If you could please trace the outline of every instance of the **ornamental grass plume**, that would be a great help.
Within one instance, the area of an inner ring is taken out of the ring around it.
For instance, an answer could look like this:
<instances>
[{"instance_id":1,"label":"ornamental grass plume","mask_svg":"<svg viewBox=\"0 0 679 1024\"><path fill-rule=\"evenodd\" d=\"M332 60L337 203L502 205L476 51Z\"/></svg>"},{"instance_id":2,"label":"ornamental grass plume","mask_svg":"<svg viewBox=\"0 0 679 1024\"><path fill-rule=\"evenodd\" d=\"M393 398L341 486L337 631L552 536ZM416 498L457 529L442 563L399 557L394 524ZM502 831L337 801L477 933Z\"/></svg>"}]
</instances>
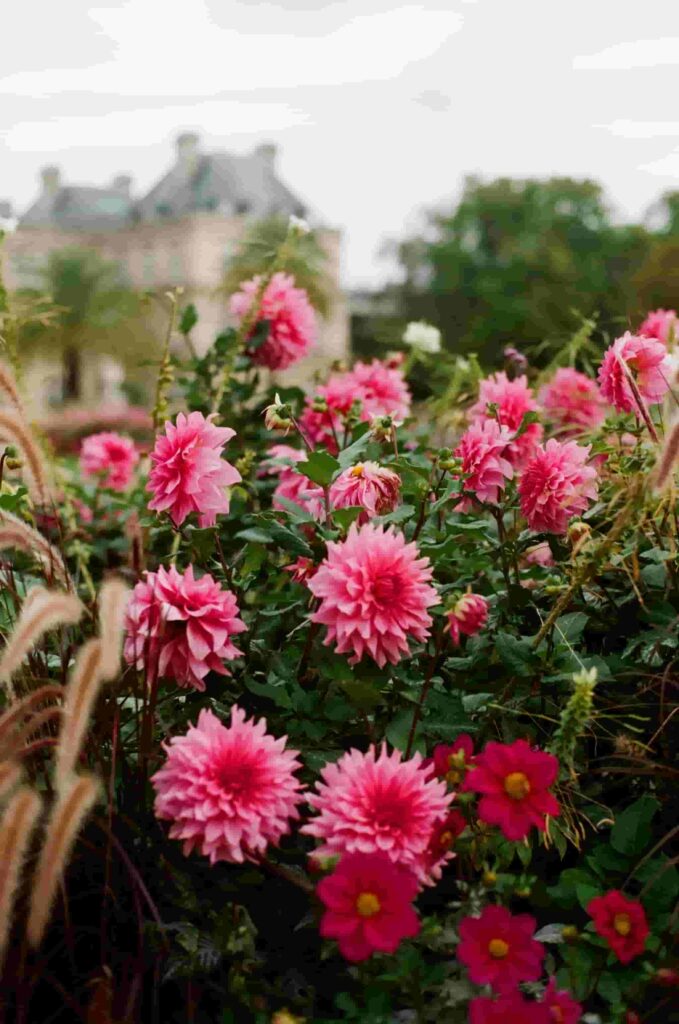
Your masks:
<instances>
[{"instance_id":1,"label":"ornamental grass plume","mask_svg":"<svg viewBox=\"0 0 679 1024\"><path fill-rule=\"evenodd\" d=\"M183 575L172 565L168 570L161 566L157 572L146 572L143 579L135 586L126 609L126 635L124 654L126 661L144 671L149 686L159 678L173 679L179 686L205 691L205 678L210 671L230 675L223 661L239 657L241 653L231 639L247 628L240 618L235 596L229 590L223 590L209 573L195 579L193 566L189 565Z\"/></svg>"},{"instance_id":2,"label":"ornamental grass plume","mask_svg":"<svg viewBox=\"0 0 679 1024\"><path fill-rule=\"evenodd\" d=\"M97 477L103 486L119 492L125 491L131 483L135 468L139 460L139 454L133 441L119 434L112 432L101 432L84 438L81 445L80 456L80 468L84 477Z\"/></svg>"},{"instance_id":3,"label":"ornamental grass plume","mask_svg":"<svg viewBox=\"0 0 679 1024\"><path fill-rule=\"evenodd\" d=\"M26 856L42 807L42 800L36 791L27 786L22 786L9 800L0 820L0 976L9 938L17 890L21 878Z\"/></svg>"},{"instance_id":4,"label":"ornamental grass plume","mask_svg":"<svg viewBox=\"0 0 679 1024\"><path fill-rule=\"evenodd\" d=\"M566 767L572 770L574 762L577 743L583 736L592 716L594 691L596 687L598 677L597 668L585 669L573 674L573 691L561 713L558 727L553 736L550 746L551 753Z\"/></svg>"},{"instance_id":5,"label":"ornamental grass plume","mask_svg":"<svg viewBox=\"0 0 679 1024\"><path fill-rule=\"evenodd\" d=\"M359 463L343 471L332 484L329 492L330 502L332 509L357 506L363 509L356 521L360 526L373 517L385 514L395 508L399 500L401 481L397 473L374 462L368 461L363 463Z\"/></svg>"},{"instance_id":6,"label":"ornamental grass plume","mask_svg":"<svg viewBox=\"0 0 679 1024\"><path fill-rule=\"evenodd\" d=\"M497 504L508 480L513 477L514 470L507 454L512 435L507 427L502 427L493 419L481 419L472 423L462 436L454 452L455 457L461 459L461 472L464 478L463 489L467 494L472 495L480 502ZM456 509L461 512L473 511L474 503L470 496L456 503Z\"/></svg>"},{"instance_id":7,"label":"ornamental grass plume","mask_svg":"<svg viewBox=\"0 0 679 1024\"><path fill-rule=\"evenodd\" d=\"M41 448L31 429L16 411L0 410L0 443L14 445L21 454L23 474L30 497L35 505L43 506L51 504L51 495L50 478Z\"/></svg>"},{"instance_id":8,"label":"ornamental grass plume","mask_svg":"<svg viewBox=\"0 0 679 1024\"><path fill-rule=\"evenodd\" d=\"M435 588L429 584L433 574L428 558L421 558L414 542L407 543L402 533L369 523L360 527L353 523L346 539L340 542L327 542L327 556L307 585L321 604L310 619L327 627L325 645L334 645L338 654L351 653L350 664L355 664L367 654L382 668L387 662L397 664L409 650L409 637L421 643L429 636L432 620L426 609L440 602Z\"/></svg>"},{"instance_id":9,"label":"ornamental grass plume","mask_svg":"<svg viewBox=\"0 0 679 1024\"><path fill-rule=\"evenodd\" d=\"M355 853L342 856L333 873L321 880L317 888L318 896L326 908L320 923L320 936L337 940L341 954L350 962L362 962L376 952L394 954L402 940L416 936L420 929L419 919L411 904L418 892L418 882L412 872L394 863L381 853Z\"/></svg>"},{"instance_id":10,"label":"ornamental grass plume","mask_svg":"<svg viewBox=\"0 0 679 1024\"><path fill-rule=\"evenodd\" d=\"M225 727L211 711L201 710L196 727L191 725L186 735L173 737L165 746L166 762L151 780L156 791L155 810L157 817L171 821L170 838L183 840L183 853L188 856L195 848L213 864L219 861L238 863L263 857L269 845L277 845L290 828L290 822L299 818L297 806L302 800L302 785L294 774L301 766L295 750L286 749L287 736L276 739L266 732L266 719L247 720L244 710L233 704L230 724Z\"/></svg>"},{"instance_id":11,"label":"ornamental grass plume","mask_svg":"<svg viewBox=\"0 0 679 1024\"><path fill-rule=\"evenodd\" d=\"M6 755L0 747L0 803L17 786L22 776L22 769L18 764L3 759Z\"/></svg>"},{"instance_id":12,"label":"ornamental grass plume","mask_svg":"<svg viewBox=\"0 0 679 1024\"><path fill-rule=\"evenodd\" d=\"M179 413L174 424L169 421L165 422L165 433L157 435L154 448L150 456L154 465L150 473L147 488L153 496L147 507L155 511L168 513L175 526L179 528L190 513L198 513L199 527L215 526L217 514L228 513L230 505L228 488L241 481L241 475L229 462L222 458L224 446L235 434L234 429L215 426L212 415L206 418L200 411L187 414Z\"/></svg>"},{"instance_id":13,"label":"ornamental grass plume","mask_svg":"<svg viewBox=\"0 0 679 1024\"><path fill-rule=\"evenodd\" d=\"M81 774L67 778L58 790L57 798L48 818L45 837L34 874L27 927L27 935L30 945L36 948L40 945L47 925L58 886L83 823L96 801L99 791L99 781L92 775Z\"/></svg>"},{"instance_id":14,"label":"ornamental grass plume","mask_svg":"<svg viewBox=\"0 0 679 1024\"><path fill-rule=\"evenodd\" d=\"M652 475L652 484L655 492L661 492L670 484L674 477L675 468L679 457L679 418L667 433L658 459Z\"/></svg>"},{"instance_id":15,"label":"ornamental grass plume","mask_svg":"<svg viewBox=\"0 0 679 1024\"><path fill-rule=\"evenodd\" d=\"M295 286L295 277L281 272L275 272L260 295L262 279L258 276L241 284L239 290L230 297L229 308L240 324L247 322L248 329L247 340L252 339L260 323L267 322L268 332L263 342L255 347L246 345L246 353L253 363L275 370L287 369L308 354L315 344L317 330L316 315L305 290ZM253 303L259 304L253 319Z\"/></svg>"},{"instance_id":16,"label":"ornamental grass plume","mask_svg":"<svg viewBox=\"0 0 679 1024\"><path fill-rule=\"evenodd\" d=\"M0 509L0 550L13 549L20 550L32 556L39 561L47 578L59 583L68 589L73 587L61 553L52 545L48 542L42 534L9 512Z\"/></svg>"},{"instance_id":17,"label":"ornamental grass plume","mask_svg":"<svg viewBox=\"0 0 679 1024\"><path fill-rule=\"evenodd\" d=\"M103 681L102 668L103 661L102 642L96 638L86 642L79 650L66 691L58 746L56 751L54 773L57 787L62 787L71 775L78 759L94 705Z\"/></svg>"},{"instance_id":18,"label":"ornamental grass plume","mask_svg":"<svg viewBox=\"0 0 679 1024\"><path fill-rule=\"evenodd\" d=\"M570 367L562 367L557 370L553 377L540 391L538 397L540 403L551 421L563 431L569 432L596 429L606 418L605 404L602 398L596 381L584 374Z\"/></svg>"},{"instance_id":19,"label":"ornamental grass plume","mask_svg":"<svg viewBox=\"0 0 679 1024\"><path fill-rule=\"evenodd\" d=\"M559 761L551 754L534 749L522 738L511 744L503 744L492 741L487 743L482 753L475 755L472 767L465 777L461 790L477 792L482 796L478 808L478 816L481 821L498 826L506 838L512 841L522 840L533 827L546 831L546 817L560 815L560 807L549 788L557 781Z\"/></svg>"},{"instance_id":20,"label":"ornamental grass plume","mask_svg":"<svg viewBox=\"0 0 679 1024\"><path fill-rule=\"evenodd\" d=\"M5 648L0 659L0 683L4 684L10 693L12 688L11 679L27 655L46 632L60 625L75 625L80 619L84 610L82 604L75 595L37 588L27 594L27 599L12 632L7 639Z\"/></svg>"},{"instance_id":21,"label":"ornamental grass plume","mask_svg":"<svg viewBox=\"0 0 679 1024\"><path fill-rule=\"evenodd\" d=\"M125 618L126 610L131 594L130 589L120 577L110 577L101 586L98 603L99 609L99 629L101 640L101 659L100 672L103 680L110 681L118 675L120 669L123 643L125 634Z\"/></svg>"},{"instance_id":22,"label":"ornamental grass plume","mask_svg":"<svg viewBox=\"0 0 679 1024\"><path fill-rule=\"evenodd\" d=\"M643 904L636 900L631 900L618 890L612 890L591 900L588 904L586 910L593 920L596 932L605 940L620 962L626 965L643 953L649 933L649 929Z\"/></svg>"},{"instance_id":23,"label":"ornamental grass plume","mask_svg":"<svg viewBox=\"0 0 679 1024\"><path fill-rule=\"evenodd\" d=\"M489 984L496 992L507 993L515 989L520 982L538 980L542 972L542 965L545 955L544 946L533 938L536 928L536 920L528 914L513 915L503 906L489 905L484 908L479 917L465 917L459 925L460 942L457 951L457 958L467 966L470 979L476 984L482 985Z\"/></svg>"},{"instance_id":24,"label":"ornamental grass plume","mask_svg":"<svg viewBox=\"0 0 679 1024\"><path fill-rule=\"evenodd\" d=\"M570 518L585 512L598 495L597 470L587 463L592 446L580 446L574 441L559 442L555 439L549 439L544 446L538 444L534 453L525 466L519 481L518 490L522 512L532 530L563 535L567 533Z\"/></svg>"},{"instance_id":25,"label":"ornamental grass plume","mask_svg":"<svg viewBox=\"0 0 679 1024\"><path fill-rule=\"evenodd\" d=\"M428 777L421 769L422 758L418 753L406 760L398 749L388 753L384 744L378 753L372 744L365 754L353 748L336 761L323 767L315 792L306 799L318 815L302 827L302 832L322 841L317 853L321 855L383 854L392 861L410 869L422 878L426 872L428 847L435 825L448 814L453 795L447 792L445 783Z\"/></svg>"},{"instance_id":26,"label":"ornamental grass plume","mask_svg":"<svg viewBox=\"0 0 679 1024\"><path fill-rule=\"evenodd\" d=\"M19 391L15 375L10 367L7 363L0 361L0 389L7 397L10 403L22 420L26 420L25 412L22 400Z\"/></svg>"},{"instance_id":27,"label":"ornamental grass plume","mask_svg":"<svg viewBox=\"0 0 679 1024\"><path fill-rule=\"evenodd\" d=\"M478 400L469 410L468 414L472 422L489 419L497 420L500 425L506 427L513 436L518 431L527 413L538 413L539 406L532 393L524 374L511 380L503 370L494 374L480 382ZM514 437L507 449L505 456L515 468L520 468L530 456L542 437L543 429L539 423L534 422L529 424L519 437ZM494 407L497 411L489 413L488 406Z\"/></svg>"},{"instance_id":28,"label":"ornamental grass plume","mask_svg":"<svg viewBox=\"0 0 679 1024\"><path fill-rule=\"evenodd\" d=\"M601 396L620 412L642 411L634 393L635 384L643 401L653 404L660 402L668 389L669 362L665 345L654 338L633 335L627 331L606 350L598 372Z\"/></svg>"}]
</instances>

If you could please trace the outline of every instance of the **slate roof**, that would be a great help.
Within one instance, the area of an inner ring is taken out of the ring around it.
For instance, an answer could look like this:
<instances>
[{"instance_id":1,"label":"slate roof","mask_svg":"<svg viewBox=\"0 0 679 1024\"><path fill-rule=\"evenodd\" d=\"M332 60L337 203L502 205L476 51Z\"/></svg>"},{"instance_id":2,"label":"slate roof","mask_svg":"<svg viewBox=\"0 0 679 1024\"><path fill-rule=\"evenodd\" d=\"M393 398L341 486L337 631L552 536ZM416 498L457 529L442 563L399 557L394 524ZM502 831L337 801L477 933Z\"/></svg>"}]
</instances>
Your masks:
<instances>
[{"instance_id":1,"label":"slate roof","mask_svg":"<svg viewBox=\"0 0 679 1024\"><path fill-rule=\"evenodd\" d=\"M133 219L133 204L129 197L112 188L101 188L89 186L61 186L52 194L42 194L19 220L19 227L31 227L56 226L68 230L107 230L124 226Z\"/></svg>"}]
</instances>

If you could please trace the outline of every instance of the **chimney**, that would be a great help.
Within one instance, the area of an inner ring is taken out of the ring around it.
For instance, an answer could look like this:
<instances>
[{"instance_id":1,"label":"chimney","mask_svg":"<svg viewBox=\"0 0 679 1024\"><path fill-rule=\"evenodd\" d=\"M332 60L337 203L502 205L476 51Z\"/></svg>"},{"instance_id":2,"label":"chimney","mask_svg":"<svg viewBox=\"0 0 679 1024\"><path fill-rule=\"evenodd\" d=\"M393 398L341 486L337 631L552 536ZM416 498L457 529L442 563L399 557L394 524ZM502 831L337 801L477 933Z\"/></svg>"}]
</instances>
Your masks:
<instances>
[{"instance_id":1,"label":"chimney","mask_svg":"<svg viewBox=\"0 0 679 1024\"><path fill-rule=\"evenodd\" d=\"M272 142L265 142L257 146L254 151L255 155L265 164L269 170L274 171L278 148L276 144Z\"/></svg>"},{"instance_id":2,"label":"chimney","mask_svg":"<svg viewBox=\"0 0 679 1024\"><path fill-rule=\"evenodd\" d=\"M60 187L60 171L58 167L54 166L47 166L41 169L40 175L42 183L42 190L44 195L53 196L57 193Z\"/></svg>"},{"instance_id":3,"label":"chimney","mask_svg":"<svg viewBox=\"0 0 679 1024\"><path fill-rule=\"evenodd\" d=\"M176 137L176 165L184 170L187 175L192 174L196 169L199 156L198 143L199 145L199 138L197 134L192 132L183 132Z\"/></svg>"},{"instance_id":4,"label":"chimney","mask_svg":"<svg viewBox=\"0 0 679 1024\"><path fill-rule=\"evenodd\" d=\"M132 177L125 174L120 174L115 176L112 182L112 188L114 191L127 198L130 197L132 182Z\"/></svg>"}]
</instances>

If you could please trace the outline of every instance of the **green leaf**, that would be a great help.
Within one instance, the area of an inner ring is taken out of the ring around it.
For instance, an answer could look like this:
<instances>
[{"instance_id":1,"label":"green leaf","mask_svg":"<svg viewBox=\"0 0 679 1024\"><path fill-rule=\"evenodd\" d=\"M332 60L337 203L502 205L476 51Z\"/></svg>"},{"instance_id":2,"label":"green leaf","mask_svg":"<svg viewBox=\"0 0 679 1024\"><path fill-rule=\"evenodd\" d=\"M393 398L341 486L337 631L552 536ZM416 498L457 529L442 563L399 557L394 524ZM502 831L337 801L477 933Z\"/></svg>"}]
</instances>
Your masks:
<instances>
[{"instance_id":1,"label":"green leaf","mask_svg":"<svg viewBox=\"0 0 679 1024\"><path fill-rule=\"evenodd\" d=\"M509 633L499 632L495 638L495 649L501 661L513 674L523 676L532 674L534 670L533 654L530 638L518 638Z\"/></svg>"},{"instance_id":2,"label":"green leaf","mask_svg":"<svg viewBox=\"0 0 679 1024\"><path fill-rule=\"evenodd\" d=\"M623 811L617 818L610 835L610 841L613 848L620 853L630 855L640 854L650 842L650 824L659 807L658 801L650 795L644 795Z\"/></svg>"},{"instance_id":3,"label":"green leaf","mask_svg":"<svg viewBox=\"0 0 679 1024\"><path fill-rule=\"evenodd\" d=\"M556 635L572 644L581 637L588 620L588 616L582 612L574 612L562 616L556 620L555 627Z\"/></svg>"},{"instance_id":4,"label":"green leaf","mask_svg":"<svg viewBox=\"0 0 679 1024\"><path fill-rule=\"evenodd\" d=\"M387 739L395 748L405 751L413 721L414 709L404 709L395 716L387 727L386 732ZM421 723L419 723L415 733L415 740L413 749L418 750L423 750L424 748L421 731Z\"/></svg>"},{"instance_id":5,"label":"green leaf","mask_svg":"<svg viewBox=\"0 0 679 1024\"><path fill-rule=\"evenodd\" d=\"M185 335L189 333L198 321L198 316L195 304L191 303L183 309L180 317L179 326L180 333Z\"/></svg>"},{"instance_id":6,"label":"green leaf","mask_svg":"<svg viewBox=\"0 0 679 1024\"><path fill-rule=\"evenodd\" d=\"M363 679L351 678L353 679L341 681L341 685L355 706L362 710L371 711L382 701L382 697L381 693L377 687L367 680Z\"/></svg>"},{"instance_id":7,"label":"green leaf","mask_svg":"<svg viewBox=\"0 0 679 1024\"><path fill-rule=\"evenodd\" d=\"M664 564L649 564L642 569L640 574L645 583L652 588L661 589L665 586L667 578L666 568Z\"/></svg>"},{"instance_id":8,"label":"green leaf","mask_svg":"<svg viewBox=\"0 0 679 1024\"><path fill-rule=\"evenodd\" d=\"M296 464L295 470L322 487L328 486L333 477L340 467L340 463L326 451L317 450L309 454L307 460Z\"/></svg>"},{"instance_id":9,"label":"green leaf","mask_svg":"<svg viewBox=\"0 0 679 1024\"><path fill-rule=\"evenodd\" d=\"M250 542L264 544L272 543L274 539L271 533L257 527L252 527L238 532L236 535L236 539L241 539Z\"/></svg>"},{"instance_id":10,"label":"green leaf","mask_svg":"<svg viewBox=\"0 0 679 1024\"><path fill-rule=\"evenodd\" d=\"M621 989L615 976L611 973L603 973L600 978L597 987L597 991L600 996L609 1003L614 1005L620 1003L622 998Z\"/></svg>"},{"instance_id":11,"label":"green leaf","mask_svg":"<svg viewBox=\"0 0 679 1024\"><path fill-rule=\"evenodd\" d=\"M332 518L342 529L347 530L350 526L360 515L363 510L362 506L350 506L332 510Z\"/></svg>"},{"instance_id":12,"label":"green leaf","mask_svg":"<svg viewBox=\"0 0 679 1024\"><path fill-rule=\"evenodd\" d=\"M294 554L312 558L314 557L313 550L305 540L298 534L278 523L269 523L269 531L274 542L284 549Z\"/></svg>"},{"instance_id":13,"label":"green leaf","mask_svg":"<svg viewBox=\"0 0 679 1024\"><path fill-rule=\"evenodd\" d=\"M365 451L371 440L369 424L360 423L354 431L354 435L355 439L352 444L345 448L339 453L338 458L339 465L342 469L346 469L353 465L356 461ZM356 436L360 431L360 436Z\"/></svg>"}]
</instances>

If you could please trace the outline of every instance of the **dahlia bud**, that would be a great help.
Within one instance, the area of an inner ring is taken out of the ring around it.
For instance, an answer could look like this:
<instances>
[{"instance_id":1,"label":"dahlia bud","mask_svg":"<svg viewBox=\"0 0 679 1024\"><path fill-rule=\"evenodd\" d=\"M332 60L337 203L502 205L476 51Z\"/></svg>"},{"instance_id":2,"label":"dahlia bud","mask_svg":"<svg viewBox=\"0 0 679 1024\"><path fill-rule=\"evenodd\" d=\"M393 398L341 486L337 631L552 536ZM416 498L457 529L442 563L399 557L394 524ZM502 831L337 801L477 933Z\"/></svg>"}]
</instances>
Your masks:
<instances>
[{"instance_id":1,"label":"dahlia bud","mask_svg":"<svg viewBox=\"0 0 679 1024\"><path fill-rule=\"evenodd\" d=\"M669 988L679 988L679 972L677 969L666 967L658 968L652 980L657 984Z\"/></svg>"},{"instance_id":2,"label":"dahlia bud","mask_svg":"<svg viewBox=\"0 0 679 1024\"><path fill-rule=\"evenodd\" d=\"M301 556L293 563L284 567L284 571L289 572L293 581L304 584L315 574L317 567L311 558Z\"/></svg>"},{"instance_id":3,"label":"dahlia bud","mask_svg":"<svg viewBox=\"0 0 679 1024\"><path fill-rule=\"evenodd\" d=\"M510 377L518 376L525 373L528 366L528 362L525 356L512 346L509 346L504 349L504 356L507 366L507 370Z\"/></svg>"},{"instance_id":4,"label":"dahlia bud","mask_svg":"<svg viewBox=\"0 0 679 1024\"><path fill-rule=\"evenodd\" d=\"M328 411L328 405L327 401L324 396L316 395L312 400L312 408L314 412L323 413Z\"/></svg>"},{"instance_id":5,"label":"dahlia bud","mask_svg":"<svg viewBox=\"0 0 679 1024\"><path fill-rule=\"evenodd\" d=\"M530 886L526 885L525 886L517 887L515 890L515 894L517 898L523 899L527 899L531 896L532 890Z\"/></svg>"},{"instance_id":6,"label":"dahlia bud","mask_svg":"<svg viewBox=\"0 0 679 1024\"><path fill-rule=\"evenodd\" d=\"M486 888L490 888L494 887L497 881L497 875L494 871L490 870L486 870L483 874L482 879L482 883Z\"/></svg>"},{"instance_id":7,"label":"dahlia bud","mask_svg":"<svg viewBox=\"0 0 679 1024\"><path fill-rule=\"evenodd\" d=\"M398 351L394 352L389 352L383 361L385 366L390 369L399 369L405 363L405 353Z\"/></svg>"},{"instance_id":8,"label":"dahlia bud","mask_svg":"<svg viewBox=\"0 0 679 1024\"><path fill-rule=\"evenodd\" d=\"M283 430L286 435L293 425L292 414L289 406L281 400L279 395L276 393L274 402L265 408L264 412L265 420L265 425L268 430Z\"/></svg>"},{"instance_id":9,"label":"dahlia bud","mask_svg":"<svg viewBox=\"0 0 679 1024\"><path fill-rule=\"evenodd\" d=\"M5 458L5 466L10 470L18 470L22 468L23 464L21 459L10 457Z\"/></svg>"},{"instance_id":10,"label":"dahlia bud","mask_svg":"<svg viewBox=\"0 0 679 1024\"><path fill-rule=\"evenodd\" d=\"M304 1024L305 1018L294 1015L286 1009L284 1009L274 1013L271 1019L271 1024Z\"/></svg>"},{"instance_id":11,"label":"dahlia bud","mask_svg":"<svg viewBox=\"0 0 679 1024\"><path fill-rule=\"evenodd\" d=\"M562 938L567 943L572 943L578 940L579 934L577 927L573 925L565 925L562 930Z\"/></svg>"},{"instance_id":12,"label":"dahlia bud","mask_svg":"<svg viewBox=\"0 0 679 1024\"><path fill-rule=\"evenodd\" d=\"M479 632L486 624L488 617L488 601L483 596L468 592L458 599L453 606L447 613L450 632L454 643L459 644L461 635L472 636Z\"/></svg>"},{"instance_id":13,"label":"dahlia bud","mask_svg":"<svg viewBox=\"0 0 679 1024\"><path fill-rule=\"evenodd\" d=\"M370 430L371 435L374 440L382 442L391 442L395 437L397 427L400 426L400 422L396 421L392 416L386 415L373 417L371 421Z\"/></svg>"},{"instance_id":14,"label":"dahlia bud","mask_svg":"<svg viewBox=\"0 0 679 1024\"><path fill-rule=\"evenodd\" d=\"M568 532L568 540L572 547L573 551L573 555L577 555L588 542L591 535L591 528L588 524L581 520L576 520L569 525Z\"/></svg>"},{"instance_id":15,"label":"dahlia bud","mask_svg":"<svg viewBox=\"0 0 679 1024\"><path fill-rule=\"evenodd\" d=\"M419 352L430 354L435 354L441 351L441 335L439 329L423 321L409 323L403 336L403 342L411 348Z\"/></svg>"}]
</instances>

